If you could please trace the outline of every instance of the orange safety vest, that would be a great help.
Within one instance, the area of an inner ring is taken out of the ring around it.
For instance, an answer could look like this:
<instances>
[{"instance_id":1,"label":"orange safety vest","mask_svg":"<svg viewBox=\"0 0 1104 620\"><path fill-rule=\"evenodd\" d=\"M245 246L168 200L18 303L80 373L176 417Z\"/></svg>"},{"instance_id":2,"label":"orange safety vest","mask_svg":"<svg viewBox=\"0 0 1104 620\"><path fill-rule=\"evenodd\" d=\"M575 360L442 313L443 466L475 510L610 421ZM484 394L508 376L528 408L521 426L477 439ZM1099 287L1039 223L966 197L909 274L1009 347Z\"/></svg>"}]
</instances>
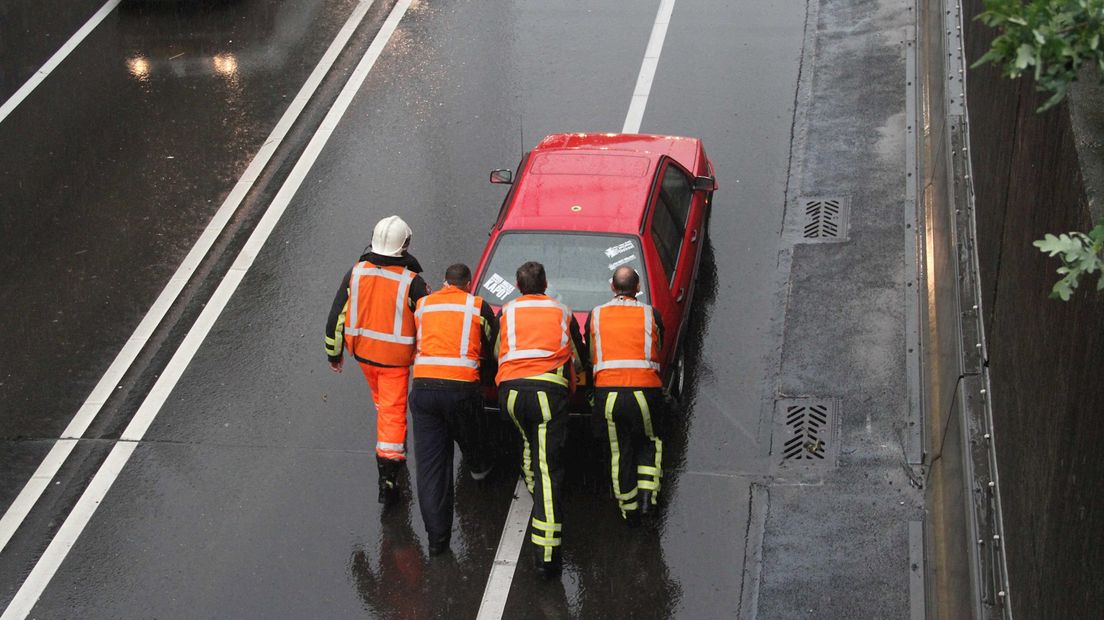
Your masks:
<instances>
[{"instance_id":1,"label":"orange safety vest","mask_svg":"<svg viewBox=\"0 0 1104 620\"><path fill-rule=\"evenodd\" d=\"M419 300L414 315L417 334L417 349L413 369L413 378L432 378L471 382L479 381L479 363L482 346L480 336L482 299L450 285Z\"/></svg>"},{"instance_id":2,"label":"orange safety vest","mask_svg":"<svg viewBox=\"0 0 1104 620\"><path fill-rule=\"evenodd\" d=\"M564 305L545 295L524 295L503 305L500 321L499 367L496 378L497 383L522 378L545 379L569 388L574 381L574 371L569 378L551 372L568 363L572 357L569 326L572 312Z\"/></svg>"},{"instance_id":3,"label":"orange safety vest","mask_svg":"<svg viewBox=\"0 0 1104 620\"><path fill-rule=\"evenodd\" d=\"M389 366L408 366L413 362L415 343L414 318L408 302L410 285L415 276L414 272L400 266L379 266L364 260L353 267L349 283L350 292L347 317L344 333L346 346L356 357Z\"/></svg>"},{"instance_id":4,"label":"orange safety vest","mask_svg":"<svg viewBox=\"0 0 1104 620\"><path fill-rule=\"evenodd\" d=\"M637 301L618 298L594 309L592 313L591 326L594 360L594 381L596 387L659 387L663 384L660 376L658 327L655 322L652 306Z\"/></svg>"}]
</instances>

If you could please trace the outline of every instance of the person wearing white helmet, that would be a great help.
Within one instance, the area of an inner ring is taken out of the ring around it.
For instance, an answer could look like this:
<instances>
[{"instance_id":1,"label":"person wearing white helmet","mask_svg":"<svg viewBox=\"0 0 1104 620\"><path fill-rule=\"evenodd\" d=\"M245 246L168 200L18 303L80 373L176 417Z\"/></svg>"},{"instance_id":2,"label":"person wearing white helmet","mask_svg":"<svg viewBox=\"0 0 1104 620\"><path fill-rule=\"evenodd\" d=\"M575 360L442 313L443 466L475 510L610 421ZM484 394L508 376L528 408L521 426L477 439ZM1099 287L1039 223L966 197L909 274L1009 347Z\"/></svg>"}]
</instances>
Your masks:
<instances>
[{"instance_id":1,"label":"person wearing white helmet","mask_svg":"<svg viewBox=\"0 0 1104 620\"><path fill-rule=\"evenodd\" d=\"M429 287L419 274L423 271L417 260L407 251L412 235L410 228L398 215L382 218L375 227L371 244L344 276L333 302L326 324L324 338L329 365L336 372L341 372L345 348L357 360L367 380L377 412L377 437L376 452L379 475L379 502L389 503L398 497L398 477L406 460L407 388L415 351L415 325L413 312L417 301L429 293Z\"/></svg>"}]
</instances>

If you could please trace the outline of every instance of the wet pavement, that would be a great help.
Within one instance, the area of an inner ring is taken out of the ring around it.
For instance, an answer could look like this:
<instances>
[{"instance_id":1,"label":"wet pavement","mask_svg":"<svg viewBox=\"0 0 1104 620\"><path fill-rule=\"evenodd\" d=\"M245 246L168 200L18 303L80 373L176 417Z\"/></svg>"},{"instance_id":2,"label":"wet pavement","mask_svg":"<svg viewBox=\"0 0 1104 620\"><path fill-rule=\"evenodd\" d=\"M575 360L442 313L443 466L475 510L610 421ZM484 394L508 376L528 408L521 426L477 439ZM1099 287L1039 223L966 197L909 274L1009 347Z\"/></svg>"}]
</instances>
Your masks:
<instances>
[{"instance_id":1,"label":"wet pavement","mask_svg":"<svg viewBox=\"0 0 1104 620\"><path fill-rule=\"evenodd\" d=\"M0 5L0 102L5 101L23 85L104 3L99 0L16 0Z\"/></svg>"},{"instance_id":2,"label":"wet pavement","mask_svg":"<svg viewBox=\"0 0 1104 620\"><path fill-rule=\"evenodd\" d=\"M476 262L504 192L485 181L490 168L510 167L546 133L621 129L659 3L631 8L611 0L585 4L524 0L503 4L457 0L413 3L248 273L34 608L34 617L475 617L516 483L505 460L493 480L476 485L460 467L452 553L430 559L413 495L385 511L375 500L374 421L366 385L353 365L337 376L325 365L320 332L339 278L362 251L377 218L399 212L414 229L412 248L434 286L452 261ZM903 386L891 382L871 404L864 384L838 389L801 378L830 376L831 358L796 365L793 356L825 319L791 298L791 264L800 284L823 257L794 255L782 236L795 195L813 191L791 176L794 163L824 161L830 141L794 144L795 104L807 107L813 63L810 42L835 22L806 26L806 4L681 0L676 4L640 131L701 136L719 180L688 333L688 396L665 422L665 509L657 520L634 532L620 524L596 443L576 428L565 502L565 572L560 582L541 582L527 561L520 562L506 603L505 617L755 617L794 617L792 584L812 583L820 617L855 608L825 591L890 589L877 615L902 618L908 610L907 548L898 538L914 513L876 506L889 534L878 538L900 560L873 581L862 566L824 574L835 584L797 578L809 555L863 558L842 545L823 544L830 527L803 543L786 520L795 512L817 521L817 505L843 485L856 499L883 492L861 476L872 473L907 487L897 459L864 458L898 421L863 408L895 410ZM190 248L352 9L354 1L242 0L198 3L125 3L0 127L1 345L8 352L0 363L2 506L10 504ZM283 150L149 346L0 557L0 605L8 604L133 415L271 199L392 4L373 8ZM813 394L841 398L858 413L845 427L847 477L780 475L772 444L777 396ZM887 95L860 109L894 115L902 51L865 59L889 67L871 78ZM888 16L858 29L879 43L908 22L902 4L856 2ZM865 200L892 205L902 164L894 150L868 172L883 181ZM55 19L17 4L18 22L65 33L74 20L64 11ZM892 352L898 335L890 312L870 348ZM3 47L5 77L34 66L41 51L9 62ZM855 523L868 515L836 504L833 523ZM866 328L850 324L838 337L845 348ZM901 128L880 117L881 135L893 135ZM825 55L840 72L850 59ZM805 172L832 176L810 162Z\"/></svg>"},{"instance_id":3,"label":"wet pavement","mask_svg":"<svg viewBox=\"0 0 1104 620\"><path fill-rule=\"evenodd\" d=\"M0 363L0 400L5 403L4 438L29 440L57 437L157 296L257 150L346 17L351 2L286 3L259 1L200 4L212 7L199 30L189 30L196 11L174 3L127 3L111 15L0 126L0 227L4 239L0 268L6 276L0 294L0 344L6 352ZM7 505L21 482L5 477L0 504ZM44 450L25 442L15 449L34 462Z\"/></svg>"}]
</instances>

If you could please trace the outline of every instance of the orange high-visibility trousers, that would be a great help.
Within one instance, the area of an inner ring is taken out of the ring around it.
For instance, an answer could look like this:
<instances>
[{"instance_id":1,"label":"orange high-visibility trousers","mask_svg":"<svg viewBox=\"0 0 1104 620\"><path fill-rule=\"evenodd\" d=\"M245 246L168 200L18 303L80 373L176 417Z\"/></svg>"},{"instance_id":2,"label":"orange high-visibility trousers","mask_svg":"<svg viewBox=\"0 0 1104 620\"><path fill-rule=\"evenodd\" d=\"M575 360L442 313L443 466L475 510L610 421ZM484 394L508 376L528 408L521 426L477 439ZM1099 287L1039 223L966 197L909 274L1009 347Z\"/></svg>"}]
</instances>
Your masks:
<instances>
[{"instance_id":1,"label":"orange high-visibility trousers","mask_svg":"<svg viewBox=\"0 0 1104 620\"><path fill-rule=\"evenodd\" d=\"M406 410L410 367L384 367L360 363L361 368L367 380L371 392L371 396L377 410L377 435L376 454L381 458L393 460L406 460L405 442L407 425Z\"/></svg>"}]
</instances>

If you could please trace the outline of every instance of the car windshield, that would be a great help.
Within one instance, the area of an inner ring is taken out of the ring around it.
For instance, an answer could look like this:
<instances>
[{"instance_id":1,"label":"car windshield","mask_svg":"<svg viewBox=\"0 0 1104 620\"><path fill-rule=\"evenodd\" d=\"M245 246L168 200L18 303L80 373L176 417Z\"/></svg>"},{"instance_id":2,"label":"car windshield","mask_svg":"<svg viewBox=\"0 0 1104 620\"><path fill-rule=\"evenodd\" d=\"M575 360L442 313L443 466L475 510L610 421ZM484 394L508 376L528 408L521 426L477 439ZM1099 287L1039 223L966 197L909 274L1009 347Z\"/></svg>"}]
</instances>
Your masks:
<instances>
[{"instance_id":1,"label":"car windshield","mask_svg":"<svg viewBox=\"0 0 1104 620\"><path fill-rule=\"evenodd\" d=\"M611 235L525 232L527 233L506 233L500 236L481 281L479 293L491 304L500 305L521 295L516 288L516 269L526 261L537 261L544 265L548 282L547 294L565 304L574 311L586 312L611 300L610 281L613 271L623 264L638 270L641 280L641 293L638 298L647 303L647 281L639 239L634 237Z\"/></svg>"}]
</instances>

